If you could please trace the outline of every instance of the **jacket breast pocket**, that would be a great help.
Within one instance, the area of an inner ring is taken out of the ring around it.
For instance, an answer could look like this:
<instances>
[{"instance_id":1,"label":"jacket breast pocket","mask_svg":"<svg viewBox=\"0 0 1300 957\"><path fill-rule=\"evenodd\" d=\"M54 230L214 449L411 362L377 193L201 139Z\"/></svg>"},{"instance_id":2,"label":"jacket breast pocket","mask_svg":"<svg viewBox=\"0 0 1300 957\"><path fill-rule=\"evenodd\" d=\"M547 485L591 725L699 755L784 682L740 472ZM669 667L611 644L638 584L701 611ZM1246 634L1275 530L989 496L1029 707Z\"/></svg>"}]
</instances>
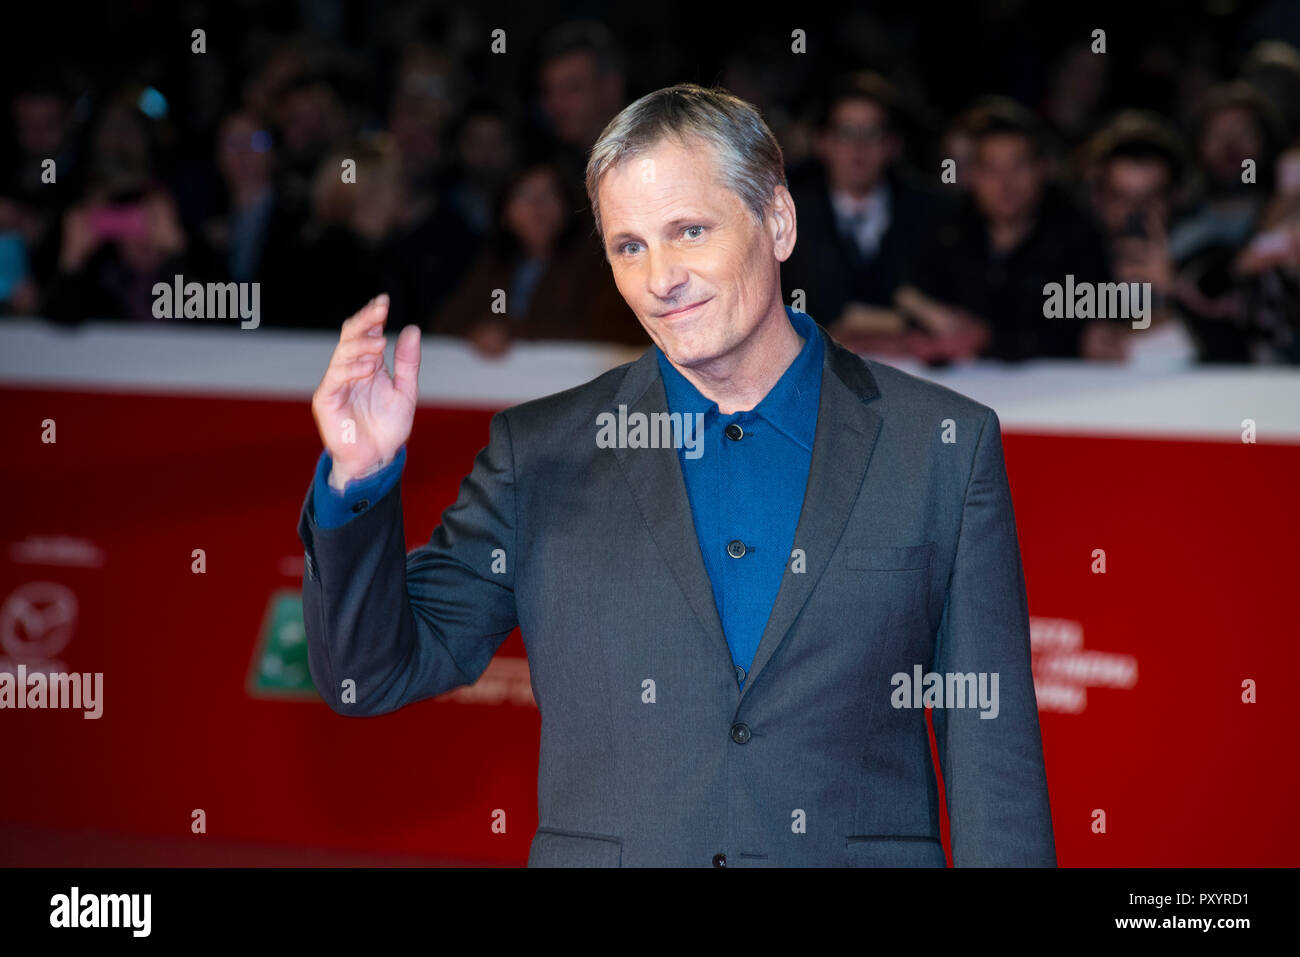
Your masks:
<instances>
[{"instance_id":1,"label":"jacket breast pocket","mask_svg":"<svg viewBox=\"0 0 1300 957\"><path fill-rule=\"evenodd\" d=\"M544 827L539 827L532 842L528 863L528 867L621 867L622 842L618 837Z\"/></svg>"},{"instance_id":2,"label":"jacket breast pocket","mask_svg":"<svg viewBox=\"0 0 1300 957\"><path fill-rule=\"evenodd\" d=\"M904 624L913 631L913 625L927 621L927 608L936 544L930 542L917 545L891 546L867 546L841 544L828 569L827 585L833 590L836 613L865 633L881 634Z\"/></svg>"},{"instance_id":3,"label":"jacket breast pocket","mask_svg":"<svg viewBox=\"0 0 1300 957\"><path fill-rule=\"evenodd\" d=\"M936 545L932 542L914 546L886 547L880 546L876 547L844 546L843 551L843 567L855 570L878 570L883 571L922 570L930 568Z\"/></svg>"},{"instance_id":4,"label":"jacket breast pocket","mask_svg":"<svg viewBox=\"0 0 1300 957\"><path fill-rule=\"evenodd\" d=\"M947 861L941 842L935 837L868 836L851 836L846 839L845 855L848 867L947 867Z\"/></svg>"}]
</instances>

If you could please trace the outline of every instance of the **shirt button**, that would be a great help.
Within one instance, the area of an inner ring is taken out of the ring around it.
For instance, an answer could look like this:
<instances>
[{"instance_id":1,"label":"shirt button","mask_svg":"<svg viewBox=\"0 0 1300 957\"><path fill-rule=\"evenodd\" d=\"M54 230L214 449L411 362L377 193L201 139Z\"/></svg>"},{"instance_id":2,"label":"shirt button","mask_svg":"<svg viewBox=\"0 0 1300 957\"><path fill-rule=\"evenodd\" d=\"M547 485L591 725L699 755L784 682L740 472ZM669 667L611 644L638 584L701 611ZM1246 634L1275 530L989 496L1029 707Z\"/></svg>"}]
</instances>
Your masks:
<instances>
[{"instance_id":1,"label":"shirt button","mask_svg":"<svg viewBox=\"0 0 1300 957\"><path fill-rule=\"evenodd\" d=\"M743 684L746 677L746 670L741 666L735 664L735 672L738 684Z\"/></svg>"},{"instance_id":2,"label":"shirt button","mask_svg":"<svg viewBox=\"0 0 1300 957\"><path fill-rule=\"evenodd\" d=\"M751 731L747 725L743 723L737 723L731 727L731 737L737 743L742 745L748 742L751 736Z\"/></svg>"},{"instance_id":3,"label":"shirt button","mask_svg":"<svg viewBox=\"0 0 1300 957\"><path fill-rule=\"evenodd\" d=\"M726 864L726 855L722 853L713 855L712 862L713 866L719 868L725 868Z\"/></svg>"},{"instance_id":4,"label":"shirt button","mask_svg":"<svg viewBox=\"0 0 1300 957\"><path fill-rule=\"evenodd\" d=\"M730 556L734 558L741 558L747 553L747 547L741 540L733 540L727 544L727 551Z\"/></svg>"},{"instance_id":5,"label":"shirt button","mask_svg":"<svg viewBox=\"0 0 1300 957\"><path fill-rule=\"evenodd\" d=\"M353 505L351 509L353 513L358 514L368 508L370 503L369 503L368 499L361 499Z\"/></svg>"},{"instance_id":6,"label":"shirt button","mask_svg":"<svg viewBox=\"0 0 1300 957\"><path fill-rule=\"evenodd\" d=\"M728 439L735 441L740 440L744 434L744 430L739 424L731 423L725 428L724 433Z\"/></svg>"}]
</instances>

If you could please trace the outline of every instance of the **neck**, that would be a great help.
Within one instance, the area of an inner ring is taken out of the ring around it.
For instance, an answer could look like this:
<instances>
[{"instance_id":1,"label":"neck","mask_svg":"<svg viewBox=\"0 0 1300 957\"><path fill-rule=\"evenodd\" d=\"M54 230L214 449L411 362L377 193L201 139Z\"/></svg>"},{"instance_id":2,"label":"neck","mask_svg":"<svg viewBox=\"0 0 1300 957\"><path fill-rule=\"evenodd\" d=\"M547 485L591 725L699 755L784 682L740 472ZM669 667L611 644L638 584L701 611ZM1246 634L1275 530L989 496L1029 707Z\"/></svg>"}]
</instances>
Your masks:
<instances>
[{"instance_id":1,"label":"neck","mask_svg":"<svg viewBox=\"0 0 1300 957\"><path fill-rule=\"evenodd\" d=\"M726 415L755 408L772 388L799 354L805 341L792 326L781 301L777 298L772 309L750 337L736 349L717 359L694 367L682 367L673 362L673 366L707 398L717 403L720 413Z\"/></svg>"}]
</instances>

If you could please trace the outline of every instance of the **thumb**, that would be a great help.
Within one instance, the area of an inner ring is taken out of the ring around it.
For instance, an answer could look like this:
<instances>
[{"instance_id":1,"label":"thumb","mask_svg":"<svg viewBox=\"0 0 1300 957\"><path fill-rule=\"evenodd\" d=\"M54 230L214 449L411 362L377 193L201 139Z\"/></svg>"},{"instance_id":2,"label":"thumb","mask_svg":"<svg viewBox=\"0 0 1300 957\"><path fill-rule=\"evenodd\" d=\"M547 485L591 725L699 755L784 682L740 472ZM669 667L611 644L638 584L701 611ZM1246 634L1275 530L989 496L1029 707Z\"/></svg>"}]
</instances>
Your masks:
<instances>
[{"instance_id":1,"label":"thumb","mask_svg":"<svg viewBox=\"0 0 1300 957\"><path fill-rule=\"evenodd\" d=\"M394 386L414 405L418 394L418 377L421 359L420 339L421 335L419 327L415 325L408 325L400 333L394 352Z\"/></svg>"}]
</instances>

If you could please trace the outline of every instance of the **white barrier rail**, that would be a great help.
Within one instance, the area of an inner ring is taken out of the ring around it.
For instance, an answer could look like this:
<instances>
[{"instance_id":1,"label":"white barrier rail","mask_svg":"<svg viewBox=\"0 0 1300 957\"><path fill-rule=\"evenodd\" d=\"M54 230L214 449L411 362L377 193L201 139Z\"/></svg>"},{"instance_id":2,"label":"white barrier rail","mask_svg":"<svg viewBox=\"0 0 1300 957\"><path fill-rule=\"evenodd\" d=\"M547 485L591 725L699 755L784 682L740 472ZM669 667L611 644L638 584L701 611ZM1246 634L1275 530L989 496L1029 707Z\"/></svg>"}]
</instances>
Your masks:
<instances>
[{"instance_id":1,"label":"white barrier rail","mask_svg":"<svg viewBox=\"0 0 1300 957\"><path fill-rule=\"evenodd\" d=\"M1290 368L1132 365L1061 360L1036 360L1014 365L984 360L937 371L916 363L885 359L886 363L954 389L996 409L1005 431L1106 434L1241 441L1244 420L1254 420L1259 443L1300 443L1300 370ZM0 320L0 383L1 387L241 396L307 400L318 384L337 340L336 332L218 327L92 323L67 328L35 319ZM517 343L500 359L483 359L462 340L425 336L422 343L420 405L502 408L580 384L640 354L641 349L585 343ZM395 332L389 334L389 368Z\"/></svg>"}]
</instances>

